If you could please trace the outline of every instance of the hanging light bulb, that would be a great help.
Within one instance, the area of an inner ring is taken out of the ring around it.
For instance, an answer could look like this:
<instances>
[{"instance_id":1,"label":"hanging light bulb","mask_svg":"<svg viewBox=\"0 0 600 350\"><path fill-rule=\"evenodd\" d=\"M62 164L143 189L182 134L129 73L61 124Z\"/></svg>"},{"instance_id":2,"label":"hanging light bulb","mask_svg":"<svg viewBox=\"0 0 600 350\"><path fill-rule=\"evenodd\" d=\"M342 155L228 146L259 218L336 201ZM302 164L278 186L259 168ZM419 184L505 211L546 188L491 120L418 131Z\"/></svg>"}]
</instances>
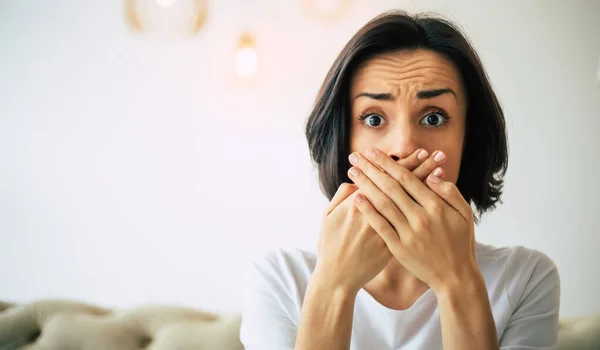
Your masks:
<instances>
[{"instance_id":1,"label":"hanging light bulb","mask_svg":"<svg viewBox=\"0 0 600 350\"><path fill-rule=\"evenodd\" d=\"M171 0L124 0L125 19L130 29L136 32L147 32L166 33L170 32L174 33L195 35L201 30L206 22L208 13L208 0L187 0L183 1Z\"/></svg>"},{"instance_id":2,"label":"hanging light bulb","mask_svg":"<svg viewBox=\"0 0 600 350\"><path fill-rule=\"evenodd\" d=\"M304 0L304 5L307 10L314 15L321 18L326 19L337 19L346 13L349 8L351 4L351 0Z\"/></svg>"},{"instance_id":3,"label":"hanging light bulb","mask_svg":"<svg viewBox=\"0 0 600 350\"><path fill-rule=\"evenodd\" d=\"M245 33L240 39L239 45L234 58L234 64L237 74L243 77L247 78L252 76L256 71L258 67L258 57L257 53L254 39L249 33Z\"/></svg>"}]
</instances>

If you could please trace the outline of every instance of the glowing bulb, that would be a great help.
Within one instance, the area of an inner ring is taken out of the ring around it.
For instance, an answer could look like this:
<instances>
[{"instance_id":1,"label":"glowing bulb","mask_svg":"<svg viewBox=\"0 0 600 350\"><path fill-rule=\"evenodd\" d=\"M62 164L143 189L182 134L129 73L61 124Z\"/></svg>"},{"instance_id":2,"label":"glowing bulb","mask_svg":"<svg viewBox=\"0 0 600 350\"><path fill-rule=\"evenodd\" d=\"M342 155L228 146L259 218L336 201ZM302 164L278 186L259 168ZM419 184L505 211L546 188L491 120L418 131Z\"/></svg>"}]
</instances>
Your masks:
<instances>
[{"instance_id":1,"label":"glowing bulb","mask_svg":"<svg viewBox=\"0 0 600 350\"><path fill-rule=\"evenodd\" d=\"M324 14L329 15L334 13L343 6L343 1L341 0L316 0L318 1L314 1L314 6L317 11Z\"/></svg>"},{"instance_id":2,"label":"glowing bulb","mask_svg":"<svg viewBox=\"0 0 600 350\"><path fill-rule=\"evenodd\" d=\"M165 8L168 7L172 6L175 2L177 0L156 0L156 3L160 6Z\"/></svg>"},{"instance_id":3,"label":"glowing bulb","mask_svg":"<svg viewBox=\"0 0 600 350\"><path fill-rule=\"evenodd\" d=\"M304 0L304 5L310 12L319 17L327 19L336 19L341 17L345 13L346 13L350 6L352 1L350 0Z\"/></svg>"},{"instance_id":4,"label":"glowing bulb","mask_svg":"<svg viewBox=\"0 0 600 350\"><path fill-rule=\"evenodd\" d=\"M245 77L249 77L257 70L258 60L256 50L253 48L240 48L235 57L234 62L237 73L241 76Z\"/></svg>"},{"instance_id":5,"label":"glowing bulb","mask_svg":"<svg viewBox=\"0 0 600 350\"><path fill-rule=\"evenodd\" d=\"M253 37L247 33L241 37L239 46L234 58L234 64L237 74L243 77L249 77L253 75L256 71L258 67L258 57Z\"/></svg>"}]
</instances>

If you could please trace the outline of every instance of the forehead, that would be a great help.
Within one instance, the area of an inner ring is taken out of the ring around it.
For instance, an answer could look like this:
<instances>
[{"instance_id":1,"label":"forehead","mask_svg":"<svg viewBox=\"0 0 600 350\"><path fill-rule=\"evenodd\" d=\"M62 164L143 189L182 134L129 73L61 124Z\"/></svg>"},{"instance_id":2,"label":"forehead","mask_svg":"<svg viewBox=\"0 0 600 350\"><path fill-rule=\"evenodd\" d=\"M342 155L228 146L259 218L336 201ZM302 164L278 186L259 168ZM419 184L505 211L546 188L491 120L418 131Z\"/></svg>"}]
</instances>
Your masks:
<instances>
[{"instance_id":1,"label":"forehead","mask_svg":"<svg viewBox=\"0 0 600 350\"><path fill-rule=\"evenodd\" d=\"M379 55L368 60L359 67L352 78L351 89L351 95L354 96L358 93L366 91L373 92L384 92L402 95L407 94L414 95L419 90L441 88L451 88L460 96L464 96L460 74L452 61L442 55L430 50L419 49L412 51L400 51Z\"/></svg>"}]
</instances>

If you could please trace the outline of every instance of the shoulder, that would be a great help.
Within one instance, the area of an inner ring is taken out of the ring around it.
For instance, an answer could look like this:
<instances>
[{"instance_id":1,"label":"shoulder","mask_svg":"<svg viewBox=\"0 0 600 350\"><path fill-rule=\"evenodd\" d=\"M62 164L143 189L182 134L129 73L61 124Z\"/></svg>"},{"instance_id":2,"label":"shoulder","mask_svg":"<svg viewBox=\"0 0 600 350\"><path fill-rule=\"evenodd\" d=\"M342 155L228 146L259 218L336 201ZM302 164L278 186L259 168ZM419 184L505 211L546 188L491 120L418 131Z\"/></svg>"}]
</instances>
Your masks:
<instances>
[{"instance_id":1,"label":"shoulder","mask_svg":"<svg viewBox=\"0 0 600 350\"><path fill-rule=\"evenodd\" d=\"M503 288L508 297L510 304L514 307L521 300L529 294L540 285L550 289L559 289L560 285L560 280L557 268L553 260L546 254L540 251L522 246L498 247L477 243L476 254L477 262L488 285L495 285Z\"/></svg>"},{"instance_id":2,"label":"shoulder","mask_svg":"<svg viewBox=\"0 0 600 350\"><path fill-rule=\"evenodd\" d=\"M298 249L289 249L279 248L253 257L251 263L246 266L246 271L258 273L275 278L281 278L290 275L311 275L316 264L316 254L306 251Z\"/></svg>"},{"instance_id":3,"label":"shoulder","mask_svg":"<svg viewBox=\"0 0 600 350\"><path fill-rule=\"evenodd\" d=\"M299 326L304 295L316 261L316 255L297 249L277 249L256 255L245 266L243 276L243 284L241 292L242 310L242 320L240 328L240 338L246 349L272 349L279 348L293 349L297 330Z\"/></svg>"},{"instance_id":4,"label":"shoulder","mask_svg":"<svg viewBox=\"0 0 600 350\"><path fill-rule=\"evenodd\" d=\"M485 268L500 268L504 267L515 272L531 272L536 269L551 270L556 270L555 264L551 258L541 251L521 246L497 247L477 242L476 251L476 256L477 262ZM516 267L520 271L514 271Z\"/></svg>"},{"instance_id":5,"label":"shoulder","mask_svg":"<svg viewBox=\"0 0 600 350\"><path fill-rule=\"evenodd\" d=\"M557 270L555 263L548 255L540 251L522 246L498 247L483 244L478 242L476 249L476 255L477 261L481 268L489 270L500 270L504 269L510 276L530 276L534 274L546 274Z\"/></svg>"},{"instance_id":6,"label":"shoulder","mask_svg":"<svg viewBox=\"0 0 600 350\"><path fill-rule=\"evenodd\" d=\"M302 297L316 264L317 258L316 254L299 249L285 249L281 248L256 255L248 265L244 268L244 284L246 287L262 289L271 292L297 295L301 293Z\"/></svg>"}]
</instances>

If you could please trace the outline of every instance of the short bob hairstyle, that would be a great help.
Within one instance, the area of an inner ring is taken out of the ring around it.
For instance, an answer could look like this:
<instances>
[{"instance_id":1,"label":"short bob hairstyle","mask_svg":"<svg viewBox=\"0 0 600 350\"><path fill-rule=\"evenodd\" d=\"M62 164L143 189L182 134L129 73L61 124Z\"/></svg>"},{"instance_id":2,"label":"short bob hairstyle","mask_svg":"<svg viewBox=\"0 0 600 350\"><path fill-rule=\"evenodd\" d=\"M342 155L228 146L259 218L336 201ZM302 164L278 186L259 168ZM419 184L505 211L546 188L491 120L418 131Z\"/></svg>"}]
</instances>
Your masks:
<instances>
[{"instance_id":1,"label":"short bob hairstyle","mask_svg":"<svg viewBox=\"0 0 600 350\"><path fill-rule=\"evenodd\" d=\"M401 10L382 13L365 25L345 46L330 69L321 87L305 126L305 132L312 159L317 165L321 191L331 200L342 182L351 182L346 173L350 166L348 158L350 143L350 86L352 78L359 66L375 56L402 50L428 49L442 55L452 61L460 74L467 98L465 139L457 186L466 201L474 205L480 217L485 212L494 209L502 193L505 173L508 165L508 146L503 112L477 54L459 28L448 20L428 14L409 15Z\"/></svg>"}]
</instances>

